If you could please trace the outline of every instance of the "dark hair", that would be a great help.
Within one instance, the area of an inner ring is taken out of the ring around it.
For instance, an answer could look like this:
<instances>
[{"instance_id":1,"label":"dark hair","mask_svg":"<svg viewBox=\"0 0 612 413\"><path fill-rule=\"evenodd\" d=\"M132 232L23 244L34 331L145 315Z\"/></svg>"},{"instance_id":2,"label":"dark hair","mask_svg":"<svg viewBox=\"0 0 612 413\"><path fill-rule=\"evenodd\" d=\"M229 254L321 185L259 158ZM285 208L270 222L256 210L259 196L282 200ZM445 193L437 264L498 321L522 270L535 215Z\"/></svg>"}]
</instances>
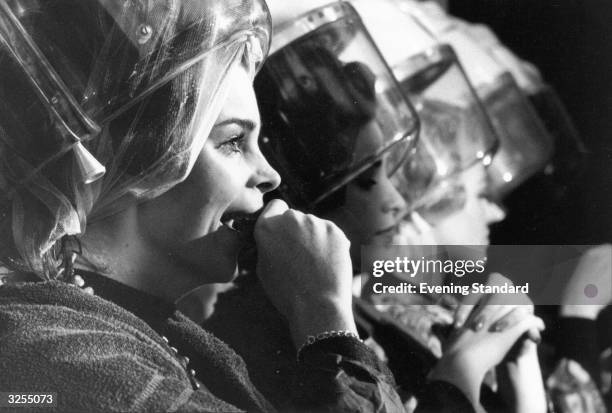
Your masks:
<instances>
[{"instance_id":1,"label":"dark hair","mask_svg":"<svg viewBox=\"0 0 612 413\"><path fill-rule=\"evenodd\" d=\"M376 109L376 99L374 87L375 77L367 66L359 62L342 63L333 53L313 41L301 41L275 53L263 67L255 82L255 89L258 99L262 120L262 150L271 163L279 172L283 180L282 195L293 205L299 207L312 207L314 201L348 171L354 161L354 148L359 129L374 117ZM327 209L344 201L344 196L341 192L338 196L330 196L319 208Z\"/></svg>"}]
</instances>

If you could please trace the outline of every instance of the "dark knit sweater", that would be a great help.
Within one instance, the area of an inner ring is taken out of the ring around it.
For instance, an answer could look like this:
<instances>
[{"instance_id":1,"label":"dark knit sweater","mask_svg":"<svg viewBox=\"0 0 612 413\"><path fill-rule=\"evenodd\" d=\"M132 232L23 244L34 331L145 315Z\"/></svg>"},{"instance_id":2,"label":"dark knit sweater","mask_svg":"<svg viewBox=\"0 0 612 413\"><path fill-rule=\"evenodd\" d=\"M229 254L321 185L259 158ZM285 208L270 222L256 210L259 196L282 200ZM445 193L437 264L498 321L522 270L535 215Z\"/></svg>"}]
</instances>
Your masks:
<instances>
[{"instance_id":1,"label":"dark knit sweater","mask_svg":"<svg viewBox=\"0 0 612 413\"><path fill-rule=\"evenodd\" d=\"M327 340L320 344L306 347L302 353L302 358L316 362L315 366L297 362L294 348L289 332L289 326L268 299L254 276L243 276L236 281L237 287L219 296L212 316L204 324L205 328L230 345L246 362L250 376L257 387L279 410L285 411L298 400L303 405L310 402L314 404L324 399L333 399L331 412L405 412L398 400L395 381L388 369L367 346L356 341L342 344ZM458 389L446 382L434 382L422 386L417 413L461 413L474 411L470 403ZM344 362L337 363L326 370L322 369L320 360L327 353L342 353ZM301 386L290 386L298 380ZM411 366L407 365L403 368L410 370ZM292 387L293 392L284 390Z\"/></svg>"},{"instance_id":2,"label":"dark knit sweater","mask_svg":"<svg viewBox=\"0 0 612 413\"><path fill-rule=\"evenodd\" d=\"M94 289L96 296L91 296L74 286L55 281L0 286L0 392L53 392L57 394L57 411L67 412L126 411L272 412L276 410L251 382L245 361L223 342L192 322L168 303L101 276L93 274L82 274L86 284ZM289 401L282 406L281 411L324 412L402 412L403 408L395 391L393 378L373 360L368 348L354 339L335 339L312 345L305 352L290 381L276 388ZM431 411L463 412L467 402L451 385L439 383L429 396ZM196 369L198 381L204 386L195 391L186 369ZM176 347L180 355L190 357L189 365L185 365L170 346ZM254 327L239 323L228 328L233 329Z\"/></svg>"},{"instance_id":3,"label":"dark knit sweater","mask_svg":"<svg viewBox=\"0 0 612 413\"><path fill-rule=\"evenodd\" d=\"M21 286L0 286L0 390L15 392L57 392L58 411L204 411L208 412L255 411L274 411L272 407L250 382L243 360L219 340L193 323L167 303L102 277L89 274L86 279L88 285L94 288L97 296L90 296L76 287L60 282L29 283ZM204 386L195 392L184 367L160 334L165 335L172 346L191 359L189 368L194 368ZM100 297L114 300L115 304Z\"/></svg>"}]
</instances>

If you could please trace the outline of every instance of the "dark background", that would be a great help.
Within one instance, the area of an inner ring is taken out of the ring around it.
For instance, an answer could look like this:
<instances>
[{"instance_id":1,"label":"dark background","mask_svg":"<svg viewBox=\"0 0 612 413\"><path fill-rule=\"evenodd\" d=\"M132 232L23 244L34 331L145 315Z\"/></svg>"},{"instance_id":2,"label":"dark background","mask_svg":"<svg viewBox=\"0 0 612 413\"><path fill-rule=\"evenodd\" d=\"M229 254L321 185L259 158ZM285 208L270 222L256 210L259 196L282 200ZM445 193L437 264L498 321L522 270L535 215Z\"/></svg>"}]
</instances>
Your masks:
<instances>
[{"instance_id":1,"label":"dark background","mask_svg":"<svg viewBox=\"0 0 612 413\"><path fill-rule=\"evenodd\" d=\"M536 176L512 193L504 202L508 208L508 218L493 228L492 243L501 244L595 244L612 240L612 0L450 0L450 13L472 22L484 23L490 26L504 43L519 56L535 64L541 71L544 77L558 92L566 106L589 151L580 173L576 172L573 180L564 180L562 185L554 184L541 175Z\"/></svg>"},{"instance_id":2,"label":"dark background","mask_svg":"<svg viewBox=\"0 0 612 413\"><path fill-rule=\"evenodd\" d=\"M612 0L450 0L450 13L464 19L489 25L506 45L521 57L534 63L541 71L545 79L556 89L566 106L588 150L582 169L574 174L573 180L565 179L562 183L554 182L543 174L536 175L512 193L505 201L508 211L506 220L492 227L491 240L493 244L596 244L612 241ZM553 346L540 346L541 361L547 360L566 339L560 331L557 306L538 306L537 313L545 319L547 327L543 340ZM612 339L604 334L612 321L612 311L610 307L598 319L599 342L602 349L611 345ZM553 364L542 362L546 372Z\"/></svg>"}]
</instances>

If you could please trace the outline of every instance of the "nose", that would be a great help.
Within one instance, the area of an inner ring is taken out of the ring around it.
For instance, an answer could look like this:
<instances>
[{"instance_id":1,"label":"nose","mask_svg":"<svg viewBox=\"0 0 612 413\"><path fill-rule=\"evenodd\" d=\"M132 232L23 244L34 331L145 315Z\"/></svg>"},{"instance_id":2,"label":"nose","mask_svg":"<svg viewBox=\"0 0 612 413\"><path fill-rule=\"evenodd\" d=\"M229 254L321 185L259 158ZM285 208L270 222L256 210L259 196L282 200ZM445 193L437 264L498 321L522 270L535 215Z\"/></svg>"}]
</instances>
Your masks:
<instances>
[{"instance_id":1,"label":"nose","mask_svg":"<svg viewBox=\"0 0 612 413\"><path fill-rule=\"evenodd\" d=\"M407 212L407 206L406 202L404 198L397 190L393 184L389 181L387 184L388 188L387 190L388 194L388 197L384 203L383 202L382 211L386 214L392 214L394 218L403 217Z\"/></svg>"},{"instance_id":2,"label":"nose","mask_svg":"<svg viewBox=\"0 0 612 413\"><path fill-rule=\"evenodd\" d=\"M485 201L484 209L485 217L487 224L492 224L504 220L506 216L506 212L504 210L499 204L486 200Z\"/></svg>"},{"instance_id":3,"label":"nose","mask_svg":"<svg viewBox=\"0 0 612 413\"><path fill-rule=\"evenodd\" d=\"M281 182L281 178L275 169L273 169L261 152L258 152L256 158L254 172L252 179L253 180L252 185L261 191L261 193L267 193L277 188Z\"/></svg>"}]
</instances>

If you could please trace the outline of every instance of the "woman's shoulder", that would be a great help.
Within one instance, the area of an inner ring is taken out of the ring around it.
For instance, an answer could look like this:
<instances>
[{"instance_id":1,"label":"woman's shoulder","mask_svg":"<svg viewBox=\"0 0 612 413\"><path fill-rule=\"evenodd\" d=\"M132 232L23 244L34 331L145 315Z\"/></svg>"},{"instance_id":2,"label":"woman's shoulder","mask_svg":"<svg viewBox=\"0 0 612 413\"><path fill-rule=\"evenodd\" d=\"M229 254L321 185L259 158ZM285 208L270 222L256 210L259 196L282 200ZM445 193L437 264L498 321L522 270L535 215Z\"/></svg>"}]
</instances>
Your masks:
<instances>
[{"instance_id":1,"label":"woman's shoulder","mask_svg":"<svg viewBox=\"0 0 612 413\"><path fill-rule=\"evenodd\" d=\"M210 396L195 395L179 361L165 350L160 337L145 327L139 319L117 306L101 298L88 295L77 288L60 282L46 282L0 287L0 388L15 391L42 391L58 393L58 405L70 409L78 408L100 410L139 410L171 408L174 403L186 403L195 398Z\"/></svg>"},{"instance_id":2,"label":"woman's shoulder","mask_svg":"<svg viewBox=\"0 0 612 413\"><path fill-rule=\"evenodd\" d=\"M3 344L3 349L11 349L17 353L27 353L29 358L45 356L52 356L56 359L72 358L70 354L60 354L66 351L79 353L84 357L93 358L98 355L115 351L135 350L141 347L150 349L152 353L163 353L162 338L151 329L145 322L126 310L102 298L85 293L77 287L62 282L50 281L35 283L24 283L20 285L5 285L0 288L0 340ZM7 352L3 352L1 356L4 361ZM162 367L164 360L159 360Z\"/></svg>"},{"instance_id":3,"label":"woman's shoulder","mask_svg":"<svg viewBox=\"0 0 612 413\"><path fill-rule=\"evenodd\" d=\"M139 353L146 350L150 359L155 359L157 367L164 367L172 371L172 357L151 357L157 354L163 354L161 339L140 320L132 314L105 300L85 293L73 286L60 282L52 281L0 287L0 342L4 351L0 355L0 363L18 363L23 361L29 364L34 360L39 363L54 363L65 362L75 365L82 363L95 363L97 358L118 357L124 353L137 358Z\"/></svg>"},{"instance_id":4,"label":"woman's shoulder","mask_svg":"<svg viewBox=\"0 0 612 413\"><path fill-rule=\"evenodd\" d=\"M31 333L39 327L49 333L55 329L86 329L91 332L98 330L112 331L131 330L140 331L146 335L153 335L152 330L146 331L148 327L143 321L128 311L102 298L88 294L76 286L58 281L49 281L45 282L33 282L14 284L7 284L0 286L0 313L6 322L0 325L4 335L8 333L7 329L15 331L25 327Z\"/></svg>"}]
</instances>

